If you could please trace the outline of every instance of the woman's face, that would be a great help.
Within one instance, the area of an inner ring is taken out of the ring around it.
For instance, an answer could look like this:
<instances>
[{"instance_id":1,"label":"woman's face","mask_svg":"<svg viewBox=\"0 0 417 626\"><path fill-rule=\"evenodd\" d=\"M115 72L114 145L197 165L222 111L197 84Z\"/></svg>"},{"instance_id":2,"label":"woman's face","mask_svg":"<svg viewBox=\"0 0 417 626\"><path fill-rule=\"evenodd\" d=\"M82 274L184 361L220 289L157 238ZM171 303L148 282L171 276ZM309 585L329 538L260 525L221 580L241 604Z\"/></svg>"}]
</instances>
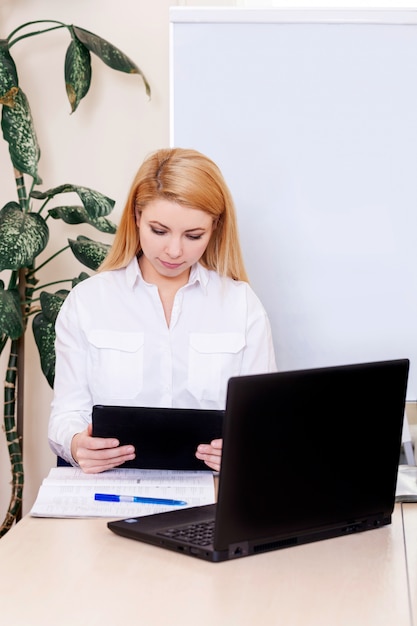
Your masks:
<instances>
[{"instance_id":1,"label":"woman's face","mask_svg":"<svg viewBox=\"0 0 417 626\"><path fill-rule=\"evenodd\" d=\"M136 216L136 222L140 232L140 241L143 254L141 261L142 271L146 270L146 280L151 282L155 274L169 278L177 278L186 272L186 276L188 277L190 267L200 259L206 249L213 231L213 218L206 212L198 209L188 208L166 199L158 199L147 204L144 210Z\"/></svg>"}]
</instances>

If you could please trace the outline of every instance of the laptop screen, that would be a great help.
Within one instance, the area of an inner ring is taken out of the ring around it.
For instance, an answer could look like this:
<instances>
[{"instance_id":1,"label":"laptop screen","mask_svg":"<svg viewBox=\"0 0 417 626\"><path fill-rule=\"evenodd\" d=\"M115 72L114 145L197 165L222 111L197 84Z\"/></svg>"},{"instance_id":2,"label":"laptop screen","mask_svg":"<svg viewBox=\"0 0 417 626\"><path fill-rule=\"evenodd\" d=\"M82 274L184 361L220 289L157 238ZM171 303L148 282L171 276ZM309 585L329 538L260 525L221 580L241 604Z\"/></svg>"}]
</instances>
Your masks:
<instances>
[{"instance_id":1,"label":"laptop screen","mask_svg":"<svg viewBox=\"0 0 417 626\"><path fill-rule=\"evenodd\" d=\"M229 383L223 454L218 513L224 522L219 540L223 544L249 537L274 535L278 526L282 534L307 531L314 527L326 527L372 514L390 515L393 509L400 449L408 367L408 361L398 361L325 368L234 378Z\"/></svg>"}]
</instances>

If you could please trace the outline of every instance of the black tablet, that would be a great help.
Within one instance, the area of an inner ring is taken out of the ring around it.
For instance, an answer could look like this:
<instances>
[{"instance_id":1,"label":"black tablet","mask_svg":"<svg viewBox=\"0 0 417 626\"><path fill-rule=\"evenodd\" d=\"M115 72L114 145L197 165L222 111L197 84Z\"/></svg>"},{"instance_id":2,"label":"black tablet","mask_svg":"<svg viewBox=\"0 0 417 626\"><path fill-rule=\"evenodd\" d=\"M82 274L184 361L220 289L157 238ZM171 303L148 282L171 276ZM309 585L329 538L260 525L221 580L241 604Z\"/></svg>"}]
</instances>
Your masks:
<instances>
[{"instance_id":1,"label":"black tablet","mask_svg":"<svg viewBox=\"0 0 417 626\"><path fill-rule=\"evenodd\" d=\"M196 447L201 443L209 443L212 439L222 438L222 430L224 411L220 410L167 408L94 405L92 413L93 436L118 438L120 445L132 444L135 448L136 458L118 467L125 468L184 470L210 470L206 464L195 457Z\"/></svg>"}]
</instances>

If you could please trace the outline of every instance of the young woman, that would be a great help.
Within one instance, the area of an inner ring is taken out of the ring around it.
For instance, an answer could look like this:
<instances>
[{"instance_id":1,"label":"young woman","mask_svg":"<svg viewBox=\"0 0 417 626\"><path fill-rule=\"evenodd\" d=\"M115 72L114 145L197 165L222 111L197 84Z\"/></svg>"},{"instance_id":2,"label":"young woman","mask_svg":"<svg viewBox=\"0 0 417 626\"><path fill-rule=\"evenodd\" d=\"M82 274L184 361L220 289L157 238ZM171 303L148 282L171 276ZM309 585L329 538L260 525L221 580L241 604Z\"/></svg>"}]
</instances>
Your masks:
<instances>
[{"instance_id":1,"label":"young woman","mask_svg":"<svg viewBox=\"0 0 417 626\"><path fill-rule=\"evenodd\" d=\"M97 404L215 409L224 409L228 379L233 376L267 372L276 370L270 326L265 310L248 283L239 243L235 210L230 192L218 167L208 158L195 150L175 148L159 150L145 160L134 179L113 245L99 272L73 289L62 306L56 322L56 372L48 441L54 453L91 474L113 468L135 457L135 451L131 445L120 446L116 439L92 437L91 424L92 405ZM195 455L214 470L220 470L222 441L214 440L209 444L199 444Z\"/></svg>"}]
</instances>

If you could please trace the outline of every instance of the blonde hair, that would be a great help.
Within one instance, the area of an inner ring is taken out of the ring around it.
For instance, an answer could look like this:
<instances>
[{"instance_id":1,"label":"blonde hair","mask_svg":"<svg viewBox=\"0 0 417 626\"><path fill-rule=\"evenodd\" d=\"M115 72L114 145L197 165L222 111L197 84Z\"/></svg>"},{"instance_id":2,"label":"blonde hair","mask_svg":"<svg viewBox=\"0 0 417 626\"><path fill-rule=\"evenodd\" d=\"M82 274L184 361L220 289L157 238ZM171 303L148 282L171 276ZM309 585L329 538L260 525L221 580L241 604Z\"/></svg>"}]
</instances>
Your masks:
<instances>
[{"instance_id":1,"label":"blonde hair","mask_svg":"<svg viewBox=\"0 0 417 626\"><path fill-rule=\"evenodd\" d=\"M106 258L100 267L100 271L118 269L126 266L141 251L140 234L136 222L136 213L144 210L149 202L161 198L175 202L185 207L202 210L211 215L216 224L207 247L200 261L203 266L220 274L238 280L248 281L239 240L235 207L230 191L217 165L207 157L197 151L191 149L174 148L158 150L146 158L134 178L113 244Z\"/></svg>"}]
</instances>

